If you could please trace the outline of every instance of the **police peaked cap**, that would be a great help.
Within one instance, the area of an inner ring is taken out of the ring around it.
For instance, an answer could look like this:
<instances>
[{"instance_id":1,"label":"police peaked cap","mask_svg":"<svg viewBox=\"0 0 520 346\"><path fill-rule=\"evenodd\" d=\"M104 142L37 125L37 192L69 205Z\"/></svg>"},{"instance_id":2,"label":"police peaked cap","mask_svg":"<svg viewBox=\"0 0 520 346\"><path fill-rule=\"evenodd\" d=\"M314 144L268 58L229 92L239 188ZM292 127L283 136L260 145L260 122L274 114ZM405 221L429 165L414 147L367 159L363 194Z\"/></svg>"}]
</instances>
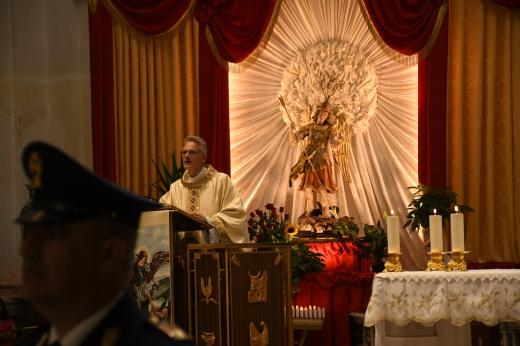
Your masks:
<instances>
[{"instance_id":1,"label":"police peaked cap","mask_svg":"<svg viewBox=\"0 0 520 346\"><path fill-rule=\"evenodd\" d=\"M141 212L160 209L160 204L129 192L104 179L100 178L58 149L48 144L41 142L32 142L24 150L22 156L22 163L25 172L30 181L29 187L33 193L33 198L30 204L23 209L16 222L24 224L45 223L58 223L90 219L104 219L137 227Z\"/></svg>"}]
</instances>

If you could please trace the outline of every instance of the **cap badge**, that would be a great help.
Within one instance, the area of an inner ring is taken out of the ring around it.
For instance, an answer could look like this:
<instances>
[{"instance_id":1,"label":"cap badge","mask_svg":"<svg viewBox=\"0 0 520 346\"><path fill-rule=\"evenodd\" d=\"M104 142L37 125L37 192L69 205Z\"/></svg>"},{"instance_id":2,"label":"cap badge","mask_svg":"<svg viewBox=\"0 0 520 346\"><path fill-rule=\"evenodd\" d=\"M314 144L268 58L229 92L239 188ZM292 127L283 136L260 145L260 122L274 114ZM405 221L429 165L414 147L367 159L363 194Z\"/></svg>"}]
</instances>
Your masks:
<instances>
[{"instance_id":1,"label":"cap badge","mask_svg":"<svg viewBox=\"0 0 520 346\"><path fill-rule=\"evenodd\" d=\"M43 183L41 178L43 169L42 166L42 160L39 152L35 151L32 151L29 157L28 166L29 175L31 179L31 189L39 189Z\"/></svg>"}]
</instances>

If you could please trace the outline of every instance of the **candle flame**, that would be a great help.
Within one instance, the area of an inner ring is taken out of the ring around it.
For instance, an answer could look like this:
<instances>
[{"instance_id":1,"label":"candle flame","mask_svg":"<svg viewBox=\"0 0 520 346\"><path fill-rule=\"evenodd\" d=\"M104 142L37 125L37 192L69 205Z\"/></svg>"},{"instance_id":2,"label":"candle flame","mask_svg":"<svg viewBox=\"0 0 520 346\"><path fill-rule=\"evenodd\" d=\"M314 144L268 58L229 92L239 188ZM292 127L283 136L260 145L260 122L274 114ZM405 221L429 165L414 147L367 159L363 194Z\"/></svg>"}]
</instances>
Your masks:
<instances>
[{"instance_id":1,"label":"candle flame","mask_svg":"<svg viewBox=\"0 0 520 346\"><path fill-rule=\"evenodd\" d=\"M391 214L393 217L394 214L394 210L391 210Z\"/></svg>"},{"instance_id":2,"label":"candle flame","mask_svg":"<svg viewBox=\"0 0 520 346\"><path fill-rule=\"evenodd\" d=\"M437 214L437 209L434 208L433 211L434 214Z\"/></svg>"},{"instance_id":3,"label":"candle flame","mask_svg":"<svg viewBox=\"0 0 520 346\"><path fill-rule=\"evenodd\" d=\"M455 212L459 212L459 210L458 206L455 206L454 208Z\"/></svg>"}]
</instances>

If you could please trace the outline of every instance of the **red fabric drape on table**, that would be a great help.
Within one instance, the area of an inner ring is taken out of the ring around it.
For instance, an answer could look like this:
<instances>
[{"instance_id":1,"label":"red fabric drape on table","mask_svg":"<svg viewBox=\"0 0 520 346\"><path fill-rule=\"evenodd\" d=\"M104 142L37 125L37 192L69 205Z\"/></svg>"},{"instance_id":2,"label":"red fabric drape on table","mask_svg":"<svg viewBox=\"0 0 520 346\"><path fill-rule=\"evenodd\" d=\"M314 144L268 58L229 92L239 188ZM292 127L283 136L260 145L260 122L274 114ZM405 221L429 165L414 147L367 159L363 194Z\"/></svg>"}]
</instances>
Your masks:
<instances>
[{"instance_id":1,"label":"red fabric drape on table","mask_svg":"<svg viewBox=\"0 0 520 346\"><path fill-rule=\"evenodd\" d=\"M206 141L208 145L208 162L212 164L218 171L230 174L230 145L229 112L228 71L215 59L206 40L202 31L199 31L199 133Z\"/></svg>"},{"instance_id":2,"label":"red fabric drape on table","mask_svg":"<svg viewBox=\"0 0 520 346\"><path fill-rule=\"evenodd\" d=\"M426 45L430 38L434 28L439 10L444 1L440 0L425 1L423 0L388 0L383 1L363 0L368 14L374 27L383 41L394 50L406 55L412 55L419 52Z\"/></svg>"},{"instance_id":3,"label":"red fabric drape on table","mask_svg":"<svg viewBox=\"0 0 520 346\"><path fill-rule=\"evenodd\" d=\"M91 96L91 111L93 162L93 170L97 174L112 181L116 181L115 127L114 110L113 75L112 19L110 15L102 3L98 2L95 14L89 13L89 32L90 54Z\"/></svg>"},{"instance_id":4,"label":"red fabric drape on table","mask_svg":"<svg viewBox=\"0 0 520 346\"><path fill-rule=\"evenodd\" d=\"M248 1L198 0L195 12L196 19L201 23L204 30L207 26L210 31L217 49L221 57L226 61L236 63L243 61L255 50L261 41L268 27L278 0Z\"/></svg>"},{"instance_id":5,"label":"red fabric drape on table","mask_svg":"<svg viewBox=\"0 0 520 346\"><path fill-rule=\"evenodd\" d=\"M190 6L191 0L108 0L114 7L134 28L143 33L150 35L160 34L168 31L181 19Z\"/></svg>"},{"instance_id":6,"label":"red fabric drape on table","mask_svg":"<svg viewBox=\"0 0 520 346\"><path fill-rule=\"evenodd\" d=\"M419 131L418 135L419 149L418 147L419 180L422 184L436 186L446 186L447 182L446 171L447 158L446 147L446 101L447 79L448 37L448 15L447 12L436 41L428 56L419 63L418 88L418 111L419 115L418 124Z\"/></svg>"},{"instance_id":7,"label":"red fabric drape on table","mask_svg":"<svg viewBox=\"0 0 520 346\"><path fill-rule=\"evenodd\" d=\"M370 260L360 257L358 248L351 243L335 242L333 243L315 243L307 244L312 251L323 254L322 260L325 264L324 271L320 273L310 274L303 279L299 286L299 292L293 297L293 305L325 307L326 311L326 318L322 331L309 331L305 344L325 346L338 345L346 346L350 345L350 333L349 316L351 312L365 312L371 295L371 286L374 274L370 272Z\"/></svg>"}]
</instances>

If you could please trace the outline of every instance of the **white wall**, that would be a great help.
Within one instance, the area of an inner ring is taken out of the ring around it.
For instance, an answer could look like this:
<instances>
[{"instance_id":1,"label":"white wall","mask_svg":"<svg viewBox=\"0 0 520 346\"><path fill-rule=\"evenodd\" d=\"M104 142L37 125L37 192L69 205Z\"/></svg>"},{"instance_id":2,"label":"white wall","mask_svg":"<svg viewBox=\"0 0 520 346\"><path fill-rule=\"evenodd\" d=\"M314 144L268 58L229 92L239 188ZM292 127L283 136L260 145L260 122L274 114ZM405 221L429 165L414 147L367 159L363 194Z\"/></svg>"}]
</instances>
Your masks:
<instances>
[{"instance_id":1,"label":"white wall","mask_svg":"<svg viewBox=\"0 0 520 346\"><path fill-rule=\"evenodd\" d=\"M26 180L21 168L20 157L23 146L34 140L44 140L60 147L88 167L92 166L89 63L88 24L88 10L86 1L78 0L0 0L0 7L0 278L0 282L19 280L20 258L18 254L20 239L19 228L12 222L27 199Z\"/></svg>"}]
</instances>

